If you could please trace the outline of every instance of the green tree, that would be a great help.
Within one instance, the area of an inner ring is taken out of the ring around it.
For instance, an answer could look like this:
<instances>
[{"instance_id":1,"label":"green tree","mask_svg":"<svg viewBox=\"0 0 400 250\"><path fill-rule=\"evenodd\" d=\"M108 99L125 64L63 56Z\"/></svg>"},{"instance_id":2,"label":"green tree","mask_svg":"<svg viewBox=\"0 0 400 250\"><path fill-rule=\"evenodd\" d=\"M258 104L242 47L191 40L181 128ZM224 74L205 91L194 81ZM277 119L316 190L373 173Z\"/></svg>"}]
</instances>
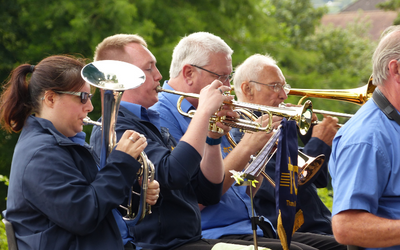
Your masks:
<instances>
[{"instance_id":1,"label":"green tree","mask_svg":"<svg viewBox=\"0 0 400 250\"><path fill-rule=\"evenodd\" d=\"M315 28L318 24L323 15L328 12L327 7L322 7L314 8L309 0L270 0L266 2L270 2L272 7L271 10L272 15L276 18L280 25L282 29L284 29L286 34L290 39L291 44L295 47L297 47L300 45L304 38L314 33Z\"/></svg>"},{"instance_id":2,"label":"green tree","mask_svg":"<svg viewBox=\"0 0 400 250\"><path fill-rule=\"evenodd\" d=\"M11 70L21 63L29 62L35 64L45 57L54 54L77 54L91 59L96 45L108 36L119 33L136 33L144 37L150 49L157 58L157 64L165 80L169 77L168 73L173 48L182 37L196 31L208 31L221 37L234 49L233 66L238 65L254 53L269 54L276 58L288 81L293 87L312 88L344 88L355 87L365 81L369 74L366 69L371 61L366 57L371 47L368 40L363 38L358 39L354 30L345 31L322 28L317 29L321 16L327 11L323 8L314 9L308 0L251 0L247 1L235 0L167 0L163 1L147 0L98 0L88 1L68 0L64 1L44 0L31 1L25 0L0 0L0 80L6 80ZM0 174L9 175L13 150L18 138L18 134L8 134L0 130ZM313 100L314 106L319 109L334 107L338 111L350 110L340 102L326 105L322 100ZM100 98L98 90L93 100L95 110L89 115L93 120L101 116ZM6 185L0 187L0 208L5 209ZM83 130L90 135L91 126L86 126ZM293 102L297 102L294 98L289 99Z\"/></svg>"}]
</instances>

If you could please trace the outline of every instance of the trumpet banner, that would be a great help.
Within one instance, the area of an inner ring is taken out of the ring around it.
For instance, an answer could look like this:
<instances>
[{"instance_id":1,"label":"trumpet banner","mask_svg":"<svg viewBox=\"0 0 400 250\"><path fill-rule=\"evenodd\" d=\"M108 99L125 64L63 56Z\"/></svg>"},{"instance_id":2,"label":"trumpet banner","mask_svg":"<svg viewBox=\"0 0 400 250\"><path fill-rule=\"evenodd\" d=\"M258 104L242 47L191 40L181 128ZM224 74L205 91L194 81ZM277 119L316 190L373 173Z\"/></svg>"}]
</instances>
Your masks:
<instances>
[{"instance_id":1,"label":"trumpet banner","mask_svg":"<svg viewBox=\"0 0 400 250\"><path fill-rule=\"evenodd\" d=\"M298 151L297 130L295 121L288 121L284 118L281 123L282 127L279 139L276 160L275 179L276 187L275 191L276 207L278 217L277 226L277 230L283 249L285 250L289 249L292 235L301 225L304 221L301 210L297 207L298 177L298 168L297 163Z\"/></svg>"}]
</instances>

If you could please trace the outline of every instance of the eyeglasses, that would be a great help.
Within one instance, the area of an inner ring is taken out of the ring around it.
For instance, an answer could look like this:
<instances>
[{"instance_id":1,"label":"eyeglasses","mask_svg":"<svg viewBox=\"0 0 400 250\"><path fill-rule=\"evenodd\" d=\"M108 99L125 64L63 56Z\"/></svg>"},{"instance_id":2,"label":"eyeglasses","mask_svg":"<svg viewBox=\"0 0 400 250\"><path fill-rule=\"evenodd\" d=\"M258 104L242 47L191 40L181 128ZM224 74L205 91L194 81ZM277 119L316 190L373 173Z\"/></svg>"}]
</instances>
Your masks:
<instances>
[{"instance_id":1,"label":"eyeglasses","mask_svg":"<svg viewBox=\"0 0 400 250\"><path fill-rule=\"evenodd\" d=\"M221 81L222 82L226 82L226 81L230 82L232 78L232 74L226 75L221 75L208 70L196 65L192 64L189 64L192 66L200 69L215 75L219 77L217 79Z\"/></svg>"},{"instance_id":2,"label":"eyeglasses","mask_svg":"<svg viewBox=\"0 0 400 250\"><path fill-rule=\"evenodd\" d=\"M89 93L85 92L79 92L63 91L54 91L57 93L64 94L68 94L76 96L79 96L81 99L81 103L84 104L89 100L87 99L92 99L92 97L93 95Z\"/></svg>"},{"instance_id":3,"label":"eyeglasses","mask_svg":"<svg viewBox=\"0 0 400 250\"><path fill-rule=\"evenodd\" d=\"M259 84L271 87L273 87L274 92L278 92L277 93L281 91L282 88L287 95L290 91L291 87L290 85L285 83L285 84L280 83L268 84L258 82L251 80L248 82L253 82Z\"/></svg>"}]
</instances>

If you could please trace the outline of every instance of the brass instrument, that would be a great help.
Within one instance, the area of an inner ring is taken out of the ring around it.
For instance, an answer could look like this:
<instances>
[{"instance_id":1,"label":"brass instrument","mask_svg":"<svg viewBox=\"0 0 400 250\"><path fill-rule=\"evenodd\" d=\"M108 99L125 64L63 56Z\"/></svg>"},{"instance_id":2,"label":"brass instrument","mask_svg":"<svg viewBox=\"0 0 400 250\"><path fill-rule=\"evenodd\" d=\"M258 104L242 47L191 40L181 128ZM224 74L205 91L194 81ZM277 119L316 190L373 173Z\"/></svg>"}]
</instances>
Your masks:
<instances>
[{"instance_id":1,"label":"brass instrument","mask_svg":"<svg viewBox=\"0 0 400 250\"><path fill-rule=\"evenodd\" d=\"M315 157L312 157L305 154L302 151L298 150L298 165L299 169L298 176L299 185L303 185L306 183L318 172L325 160L325 155L322 154ZM247 119L252 119L252 120L256 119L254 115L246 110L241 110L240 112L242 116L243 116ZM273 180L263 169L260 173L256 174L262 174L273 187L275 187L275 183ZM229 133L227 133L226 137L233 148L237 146L237 144ZM268 161L265 162L265 166L271 158L276 152L276 148L270 155ZM277 144L277 140L275 138L275 144ZM268 144L272 142L268 142Z\"/></svg>"},{"instance_id":2,"label":"brass instrument","mask_svg":"<svg viewBox=\"0 0 400 250\"><path fill-rule=\"evenodd\" d=\"M297 105L302 105L302 102L307 98L317 98L330 99L347 102L359 105L363 105L371 98L376 86L372 84L373 78L372 75L369 79L368 83L363 86L357 88L349 89L309 89L291 88L288 95L302 96ZM350 118L354 115L344 113L314 109L313 108L313 113L318 114L327 115L346 118ZM231 85L231 91L235 88Z\"/></svg>"},{"instance_id":3,"label":"brass instrument","mask_svg":"<svg viewBox=\"0 0 400 250\"><path fill-rule=\"evenodd\" d=\"M298 178L298 185L301 186L305 184L315 176L315 175L320 169L325 160L325 155L323 154L313 157L309 156L298 150L298 164L297 164L299 169ZM275 183L269 175L264 171L263 171L259 173L262 174L264 178L266 178L269 183L275 188Z\"/></svg>"},{"instance_id":4,"label":"brass instrument","mask_svg":"<svg viewBox=\"0 0 400 250\"><path fill-rule=\"evenodd\" d=\"M219 120L215 117L210 118L210 123L214 124L219 121L231 127L239 128L245 131L257 132L262 131L269 133L274 129L272 126L272 115L275 115L287 118L289 120L295 120L302 135L306 134L311 125L312 111L312 105L311 101L307 101L302 107L289 107L291 108L274 107L234 101L232 101L223 103L234 107L233 110L244 115L245 119L231 118L226 117ZM302 165L298 164L300 169L299 174L299 185L303 185L315 175L323 164L325 157L323 154L316 157L311 157L299 151L298 163L299 161ZM157 88L157 92L165 92L182 96L178 99L177 106L178 112L183 115L192 118L195 112L193 110L188 113L184 112L181 108L181 104L184 98L188 97L195 98L199 98L199 94L189 93L164 89L159 86ZM254 121L258 118L252 113L256 111L269 115L269 125L263 128L261 123ZM234 148L236 144L228 132L227 139ZM263 171L261 171L264 177L275 185L271 178Z\"/></svg>"},{"instance_id":5,"label":"brass instrument","mask_svg":"<svg viewBox=\"0 0 400 250\"><path fill-rule=\"evenodd\" d=\"M302 107L287 107L283 108L279 107L273 107L242 102L234 101L224 102L224 104L232 106L235 112L239 109L243 110L258 111L264 114L268 114L270 118L268 126L263 127L261 123L256 122L255 120L241 119L229 117L222 117L212 116L210 120L211 131L218 132L215 128L216 126L216 122L220 122L228 126L242 129L247 131L251 131L255 132L262 131L269 133L273 130L272 121L272 115L284 117L290 120L295 120L302 135L306 134L311 125L312 113L312 103L308 99ZM178 112L183 115L192 118L195 112L194 109L188 113L184 112L181 108L181 104L184 98L188 97L195 98L199 98L199 94L180 92L181 91L167 90L162 88L158 85L157 90L159 92L166 92L172 94L180 95L181 96L178 100L177 105Z\"/></svg>"},{"instance_id":6,"label":"brass instrument","mask_svg":"<svg viewBox=\"0 0 400 250\"><path fill-rule=\"evenodd\" d=\"M330 99L348 102L360 105L364 104L371 98L376 86L372 84L373 78L371 75L367 84L363 86L357 88L349 89L330 89L326 90L322 89L298 89L294 88L290 89L289 95L303 96L298 102L299 106L305 98L313 97L318 98ZM314 113L320 114L324 114L334 116L345 117L349 118L353 116L351 115L342 113L332 112L314 109Z\"/></svg>"},{"instance_id":7,"label":"brass instrument","mask_svg":"<svg viewBox=\"0 0 400 250\"><path fill-rule=\"evenodd\" d=\"M89 117L88 116L84 118L83 121L84 125L89 125L100 126L101 128L102 124L101 122L94 121Z\"/></svg>"},{"instance_id":8,"label":"brass instrument","mask_svg":"<svg viewBox=\"0 0 400 250\"><path fill-rule=\"evenodd\" d=\"M132 89L137 87L144 83L145 76L142 70L131 64L119 61L107 60L102 61L98 61L85 65L81 72L82 78L91 85L96 87L102 89L102 123L92 121L88 117L84 119L84 123L101 126L102 130L100 162L100 169L106 165L106 160L109 155L116 145L116 139L115 126L118 115L118 111L122 95L125 90ZM137 213L133 212L132 196L137 194L131 186L131 194L128 198L128 203L126 207L121 205L119 206L126 210L127 214L122 218L130 221L130 224L136 225L143 219L145 215L151 213L151 208L149 204L146 204L146 197L148 186L148 181L154 180L154 166L143 151L138 160L142 165L141 169L138 174L138 177L142 177L142 190L140 196L140 202Z\"/></svg>"}]
</instances>

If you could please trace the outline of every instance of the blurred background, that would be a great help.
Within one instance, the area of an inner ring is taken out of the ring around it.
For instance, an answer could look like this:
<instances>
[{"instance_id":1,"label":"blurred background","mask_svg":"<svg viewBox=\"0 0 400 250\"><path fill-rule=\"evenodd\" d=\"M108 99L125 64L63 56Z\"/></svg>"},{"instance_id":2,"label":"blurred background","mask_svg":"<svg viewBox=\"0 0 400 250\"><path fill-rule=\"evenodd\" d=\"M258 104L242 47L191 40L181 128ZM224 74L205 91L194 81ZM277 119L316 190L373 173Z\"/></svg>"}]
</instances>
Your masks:
<instances>
[{"instance_id":1,"label":"blurred background","mask_svg":"<svg viewBox=\"0 0 400 250\"><path fill-rule=\"evenodd\" d=\"M157 65L163 76L162 82L170 77L168 73L173 48L182 37L193 32L206 31L219 36L234 50L233 59L234 68L254 53L269 54L276 59L288 83L294 88L323 89L350 89L365 85L370 77L372 53L383 30L390 25L399 23L398 14L400 0L256 0L165 0L161 1L149 0L93 0L89 1L73 0L0 0L0 75L1 85L5 84L13 68L23 63L35 64L47 56L58 54L71 54L92 60L94 50L96 45L108 36L120 33L138 34L145 38L149 48L157 58ZM20 134L10 134L0 130L0 210L6 209L7 184L14 147ZM325 110L354 114L360 106L356 104L312 98L314 108ZM93 99L94 110L89 116L94 120L98 119L101 114L100 98L98 92ZM321 195L329 208L331 192L329 188L321 191ZM288 102L297 103L300 97L290 96ZM85 132L90 136L91 126L85 126Z\"/></svg>"}]
</instances>

